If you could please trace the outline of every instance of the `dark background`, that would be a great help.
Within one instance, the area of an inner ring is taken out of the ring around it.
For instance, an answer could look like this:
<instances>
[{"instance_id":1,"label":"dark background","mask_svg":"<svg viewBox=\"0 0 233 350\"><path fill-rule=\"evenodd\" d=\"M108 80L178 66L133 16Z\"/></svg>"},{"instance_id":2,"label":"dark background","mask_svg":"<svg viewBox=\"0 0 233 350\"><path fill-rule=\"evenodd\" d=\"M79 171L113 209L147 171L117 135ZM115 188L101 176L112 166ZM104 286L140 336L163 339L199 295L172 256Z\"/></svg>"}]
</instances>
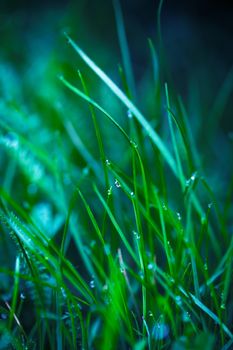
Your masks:
<instances>
[{"instance_id":1,"label":"dark background","mask_svg":"<svg viewBox=\"0 0 233 350\"><path fill-rule=\"evenodd\" d=\"M231 1L216 2L212 1L179 1L165 0L163 5L161 22L164 45L173 69L179 75L182 71L193 70L197 65L200 69L203 64L214 69L218 81L223 79L224 75L230 68L233 61L233 47L232 43L233 25L233 6ZM66 0L32 1L0 0L0 32L3 43L2 50L4 45L4 35L11 32L16 36L23 50L25 37L28 37L30 32L36 37L46 41L46 37L51 37L51 30L53 35L60 35L59 29L68 26L86 46L107 45L111 48L111 43L116 40L116 35L113 8L111 0L94 1L90 0L64 1ZM136 69L140 71L140 64L144 64L142 52L146 49L142 46L147 37L157 37L157 18L158 1L146 0L127 0L121 2L129 43L132 49L133 60L139 65Z\"/></svg>"},{"instance_id":2,"label":"dark background","mask_svg":"<svg viewBox=\"0 0 233 350\"><path fill-rule=\"evenodd\" d=\"M72 36L100 66L104 66L106 71L116 73L115 68L121 59L115 23L112 0L86 0L68 1L62 0L34 1L0 0L0 35L1 41L0 60L12 63L18 70L23 72L37 58L54 49L60 52L61 56L65 50L62 32L66 29ZM233 65L233 46L232 42L233 26L233 2L223 1L219 2L209 1L182 1L164 0L161 19L163 44L166 58L177 92L181 94L186 101L190 98L190 91L194 85L197 92L204 101L200 101L204 107L203 115L208 111L223 82ZM153 39L157 49L158 43L157 17L158 1L148 0L127 0L121 2L127 35L137 84L141 82L148 71L148 64L150 60L147 40L148 36ZM232 120L229 116L230 107L228 103L228 110L222 120L222 126L225 131L231 131L232 125Z\"/></svg>"}]
</instances>

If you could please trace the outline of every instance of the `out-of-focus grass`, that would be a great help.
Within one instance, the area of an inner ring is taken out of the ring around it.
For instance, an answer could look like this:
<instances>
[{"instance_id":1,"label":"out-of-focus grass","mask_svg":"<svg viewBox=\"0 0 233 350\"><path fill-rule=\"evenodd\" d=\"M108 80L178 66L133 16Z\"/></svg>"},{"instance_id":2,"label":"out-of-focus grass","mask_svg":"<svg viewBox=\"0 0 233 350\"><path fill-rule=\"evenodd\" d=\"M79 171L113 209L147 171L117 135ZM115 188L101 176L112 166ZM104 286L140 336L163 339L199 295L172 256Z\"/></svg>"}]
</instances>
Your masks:
<instances>
[{"instance_id":1,"label":"out-of-focus grass","mask_svg":"<svg viewBox=\"0 0 233 350\"><path fill-rule=\"evenodd\" d=\"M117 31L122 57L122 66L114 71L119 75L113 79L95 63L99 58L90 58L67 33L68 46L63 37L52 50L44 50L39 60L32 49L34 64L21 79L14 65L1 61L0 104L1 220L0 257L1 291L0 349L135 349L230 349L233 343L232 324L232 190L232 137L221 132L219 124L232 89L232 72L229 73L209 111L207 122L203 121L201 111L205 109L195 96L195 88L189 107L177 94L170 80L164 82L163 77L169 75L160 59L164 53L158 53L152 39L148 41L148 69L151 73L139 84L135 80L120 3L116 0L114 4ZM113 60L110 65L117 68L117 62ZM114 57L106 50L106 56Z\"/></svg>"}]
</instances>

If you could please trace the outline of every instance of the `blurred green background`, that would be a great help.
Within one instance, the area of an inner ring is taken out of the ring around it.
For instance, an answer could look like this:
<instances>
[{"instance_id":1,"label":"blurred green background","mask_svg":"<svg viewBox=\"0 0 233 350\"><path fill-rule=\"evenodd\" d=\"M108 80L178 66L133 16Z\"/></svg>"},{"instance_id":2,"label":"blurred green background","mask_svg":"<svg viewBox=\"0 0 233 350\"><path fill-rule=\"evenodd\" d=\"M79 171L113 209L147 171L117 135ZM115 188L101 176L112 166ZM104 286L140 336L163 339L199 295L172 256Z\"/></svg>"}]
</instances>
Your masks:
<instances>
[{"instance_id":1,"label":"blurred green background","mask_svg":"<svg viewBox=\"0 0 233 350\"><path fill-rule=\"evenodd\" d=\"M1 43L0 54L1 66L7 65L16 70L21 83L26 79L35 79L38 83L38 89L47 89L36 79L43 79L45 70L51 60L59 66L50 67L52 78L62 70L62 64L81 66L74 54L72 62L70 51L64 43L62 32L66 29L80 45L109 73L117 80L117 65L121 60L113 9L112 1L108 0L94 1L81 0L73 1L25 1L0 0L0 31ZM232 39L233 27L232 23L233 7L231 3L227 1L218 2L200 1L164 1L161 20L162 24L162 34L166 56L177 90L187 101L193 98L200 99L204 109L202 113L204 118L225 78L232 67L233 57ZM129 45L131 52L133 66L138 88L144 88L145 82L150 74L149 56L147 38L157 39L158 35L157 26L157 17L158 1L150 1L130 0L122 2L122 8ZM231 120L226 112L220 122L224 132L230 131L232 127ZM228 111L232 109L228 106Z\"/></svg>"},{"instance_id":2,"label":"blurred green background","mask_svg":"<svg viewBox=\"0 0 233 350\"><path fill-rule=\"evenodd\" d=\"M3 99L26 109L24 113L39 111L44 123L60 130L61 124L55 110L62 107L66 114L69 107L63 98L63 89L57 78L58 74L63 74L73 83L78 83L77 68L83 72L91 88L91 93L107 108L118 111L118 106L114 106L114 98L106 98L108 91L91 73L66 43L63 34L64 30L106 71L113 80L120 84L118 65L122 60L117 35L112 0L92 1L83 0L75 1L2 1L0 3L0 93ZM232 98L231 84L233 75L232 66L233 58L232 35L232 5L227 0L220 3L207 1L164 1L162 9L161 21L163 45L166 68L171 74L161 76L162 83L169 78L169 84L175 86L176 93L181 95L186 105L194 136L207 168L211 173L217 162L222 174L222 182L229 180L230 164L224 160L229 158L232 147ZM154 98L151 79L152 70L150 54L147 39L150 38L154 41L158 56L162 53L159 45L157 19L158 1L131 1L121 1L125 25L137 89L137 104L146 114L150 121L154 121L153 108ZM79 111L79 129L82 135L82 129L89 140L93 140L93 128L89 127L90 121L85 118L85 103L81 103L82 111L77 107ZM69 95L70 102L72 106L69 111L72 119L77 98ZM111 137L104 123L106 131L105 139L108 148L111 149ZM90 151L96 156L96 143L89 142ZM221 88L225 85L225 97L221 101ZM116 160L120 160L122 152L115 153ZM160 60L158 64L164 65L164 61ZM221 183L217 189L221 193ZM220 108L221 113L216 116ZM208 149L208 154L203 153ZM124 117L120 120L124 123Z\"/></svg>"}]
</instances>

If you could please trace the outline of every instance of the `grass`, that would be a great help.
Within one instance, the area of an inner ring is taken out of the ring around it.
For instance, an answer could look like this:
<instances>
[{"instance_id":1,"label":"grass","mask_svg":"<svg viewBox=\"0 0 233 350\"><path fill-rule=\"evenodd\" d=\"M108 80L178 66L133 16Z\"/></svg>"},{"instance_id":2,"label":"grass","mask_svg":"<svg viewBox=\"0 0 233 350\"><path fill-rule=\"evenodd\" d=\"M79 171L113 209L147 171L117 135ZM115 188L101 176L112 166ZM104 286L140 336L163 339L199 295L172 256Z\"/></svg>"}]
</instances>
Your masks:
<instances>
[{"instance_id":1,"label":"grass","mask_svg":"<svg viewBox=\"0 0 233 350\"><path fill-rule=\"evenodd\" d=\"M2 163L0 192L1 252L1 292L0 349L132 349L136 350L170 349L174 350L191 349L231 349L233 342L232 313L232 257L233 243L230 222L232 215L232 173L228 173L223 183L225 195L220 196L215 187L214 176L221 178L221 169L215 166L215 173L209 174L195 138L195 133L184 103L174 90L171 83L162 81L159 61L152 39L148 40L152 77L151 88L156 104L150 114L157 116L150 120L140 109L148 106L139 106L137 92L120 4L115 0L114 5L117 29L124 67L119 68L120 83L116 84L77 44L69 35L65 34L70 47L76 55L77 62L85 62L86 68L77 72L74 66L65 70L59 78L53 77L54 95L60 103L54 105L53 97L44 100L35 90L30 92L35 108L33 116L20 101L1 98L0 138ZM206 133L218 136L218 125L232 88L232 72L230 72L212 108L213 121ZM102 96L95 91L103 89L107 102L97 102ZM86 71L100 79L93 84Z\"/></svg>"}]
</instances>

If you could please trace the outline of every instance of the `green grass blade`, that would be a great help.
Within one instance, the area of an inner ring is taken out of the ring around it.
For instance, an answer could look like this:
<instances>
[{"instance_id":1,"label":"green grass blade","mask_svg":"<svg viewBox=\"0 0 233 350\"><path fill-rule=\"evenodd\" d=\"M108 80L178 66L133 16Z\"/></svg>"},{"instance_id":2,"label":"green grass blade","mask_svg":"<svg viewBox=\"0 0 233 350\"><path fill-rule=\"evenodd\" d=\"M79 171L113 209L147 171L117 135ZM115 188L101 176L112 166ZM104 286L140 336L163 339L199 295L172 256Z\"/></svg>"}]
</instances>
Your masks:
<instances>
[{"instance_id":1,"label":"green grass blade","mask_svg":"<svg viewBox=\"0 0 233 350\"><path fill-rule=\"evenodd\" d=\"M121 101L132 113L141 125L145 130L148 135L159 150L169 165L175 175L178 176L177 169L174 160L169 151L160 137L154 130L149 123L138 109L128 98L118 87L95 63L88 57L70 37L66 35L69 43L84 61L100 78Z\"/></svg>"},{"instance_id":2,"label":"green grass blade","mask_svg":"<svg viewBox=\"0 0 233 350\"><path fill-rule=\"evenodd\" d=\"M133 72L130 55L127 39L125 29L122 12L120 2L120 0L113 0L114 9L116 21L118 35L123 63L128 85L130 90L130 92L135 99L136 93L136 91L134 77Z\"/></svg>"},{"instance_id":3,"label":"green grass blade","mask_svg":"<svg viewBox=\"0 0 233 350\"><path fill-rule=\"evenodd\" d=\"M103 113L120 131L121 132L128 142L130 142L130 140L127 134L119 124L113 119L109 113L105 111L102 107L89 97L85 94L81 92L78 88L75 87L71 84L63 77L59 77L59 78L63 84L80 97L85 100L92 105L97 109Z\"/></svg>"},{"instance_id":4,"label":"green grass blade","mask_svg":"<svg viewBox=\"0 0 233 350\"><path fill-rule=\"evenodd\" d=\"M192 294L190 292L190 295L196 305L206 314L218 324L223 330L230 338L233 338L233 335L226 325L223 323L221 321L217 315L215 314L207 307L197 298Z\"/></svg>"},{"instance_id":5,"label":"green grass blade","mask_svg":"<svg viewBox=\"0 0 233 350\"><path fill-rule=\"evenodd\" d=\"M20 257L18 256L16 257L15 268L14 282L13 293L12 301L11 305L9 319L9 323L8 328L11 330L14 317L15 317L16 311L17 303L19 288L19 282L20 264Z\"/></svg>"},{"instance_id":6,"label":"green grass blade","mask_svg":"<svg viewBox=\"0 0 233 350\"><path fill-rule=\"evenodd\" d=\"M167 105L168 113L168 117L169 127L171 135L172 143L175 155L176 162L177 164L177 168L179 179L181 186L181 187L183 190L185 185L184 182L184 176L182 168L180 156L176 139L175 133L174 131L172 118L170 114L170 100L167 83L165 83L165 92Z\"/></svg>"},{"instance_id":7,"label":"green grass blade","mask_svg":"<svg viewBox=\"0 0 233 350\"><path fill-rule=\"evenodd\" d=\"M133 259L136 263L138 266L138 260L135 253L132 248L125 236L125 235L121 229L115 218L112 213L110 209L107 205L106 202L98 190L96 186L94 186L94 190L96 193L100 201L104 207L107 212L110 219L117 232L119 235L127 250Z\"/></svg>"}]
</instances>

